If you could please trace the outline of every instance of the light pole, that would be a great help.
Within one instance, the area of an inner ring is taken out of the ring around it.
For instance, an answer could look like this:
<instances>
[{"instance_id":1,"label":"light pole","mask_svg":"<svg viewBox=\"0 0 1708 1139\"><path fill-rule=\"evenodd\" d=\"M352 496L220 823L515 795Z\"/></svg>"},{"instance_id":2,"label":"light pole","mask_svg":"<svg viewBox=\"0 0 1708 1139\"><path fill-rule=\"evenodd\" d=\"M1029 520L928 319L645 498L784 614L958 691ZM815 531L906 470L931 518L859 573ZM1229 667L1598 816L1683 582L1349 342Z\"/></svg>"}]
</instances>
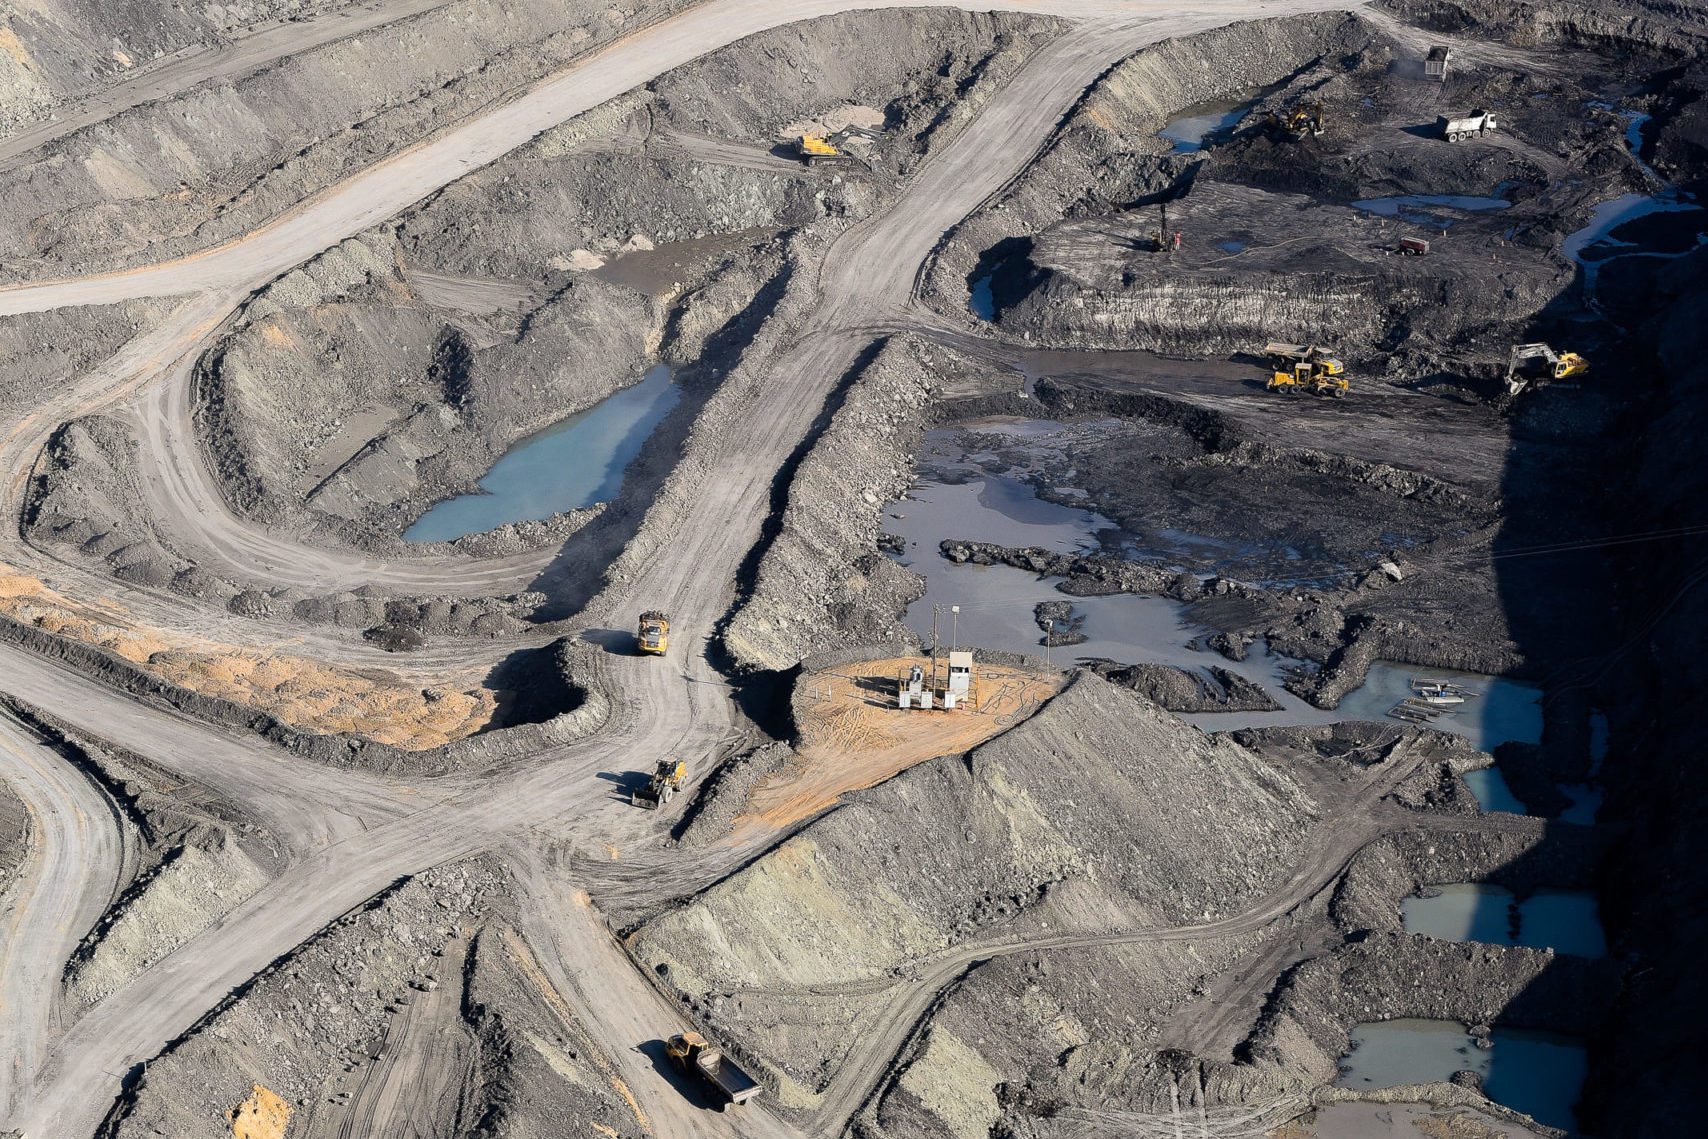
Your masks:
<instances>
[{"instance_id":1,"label":"light pole","mask_svg":"<svg viewBox=\"0 0 1708 1139\"><path fill-rule=\"evenodd\" d=\"M958 614L961 607L957 604L951 606L952 622L952 652L958 651Z\"/></svg>"}]
</instances>

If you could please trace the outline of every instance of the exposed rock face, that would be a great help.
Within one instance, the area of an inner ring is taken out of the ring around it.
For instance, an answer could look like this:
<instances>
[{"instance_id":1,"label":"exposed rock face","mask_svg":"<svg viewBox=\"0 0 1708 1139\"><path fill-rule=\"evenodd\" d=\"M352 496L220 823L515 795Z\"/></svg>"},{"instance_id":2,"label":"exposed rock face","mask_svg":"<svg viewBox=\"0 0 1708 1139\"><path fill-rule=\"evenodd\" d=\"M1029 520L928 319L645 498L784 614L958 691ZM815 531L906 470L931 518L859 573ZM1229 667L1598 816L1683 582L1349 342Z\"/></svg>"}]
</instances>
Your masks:
<instances>
[{"instance_id":1,"label":"exposed rock face","mask_svg":"<svg viewBox=\"0 0 1708 1139\"><path fill-rule=\"evenodd\" d=\"M164 1133L194 1139L219 1139L233 1133L226 1114L263 1086L293 1108L292 1135L360 1131L377 1114L390 1114L388 1087L408 1087L410 1120L416 1126L443 1134L570 1134L590 1131L631 1139L644 1133L605 1075L608 1063L542 986L543 975L528 948L492 900L507 888L496 872L479 862L445 865L403 883L335 923L246 986L147 1066L146 1073L122 1095L101 1133L119 1139Z\"/></svg>"},{"instance_id":2,"label":"exposed rock face","mask_svg":"<svg viewBox=\"0 0 1708 1139\"><path fill-rule=\"evenodd\" d=\"M269 876L228 830L193 834L169 854L161 866L137 884L104 916L102 924L70 967L67 987L72 1000L84 1005L94 1004L124 986L147 968L212 925L268 882Z\"/></svg>"},{"instance_id":3,"label":"exposed rock face","mask_svg":"<svg viewBox=\"0 0 1708 1139\"><path fill-rule=\"evenodd\" d=\"M938 350L909 339L890 341L852 378L844 400L793 476L780 529L761 561L750 597L725 626L724 648L744 667L786 669L814 652L841 646L886 640L903 632L895 618L920 591L916 578L877 552L882 506L902 496L911 480L910 461L920 446L926 414L936 383L929 361Z\"/></svg>"},{"instance_id":4,"label":"exposed rock face","mask_svg":"<svg viewBox=\"0 0 1708 1139\"><path fill-rule=\"evenodd\" d=\"M858 794L741 872L642 927L633 940L635 954L682 995L728 1043L778 1076L786 1101L807 1102L833 1077L851 1042L894 1002L893 977L966 959L1008 929L1055 927L1067 917L1076 930L1207 921L1229 913L1288 873L1317 807L1294 780L1228 739L1213 740L1126 691L1086 675L1024 724L971 754L924 763L871 791Z\"/></svg>"},{"instance_id":5,"label":"exposed rock face","mask_svg":"<svg viewBox=\"0 0 1708 1139\"><path fill-rule=\"evenodd\" d=\"M1123 665L1108 661L1090 662L1091 669L1112 682L1133 689L1164 708L1176 712L1273 711L1282 707L1259 685L1220 666L1209 666L1208 675L1170 666L1154 664Z\"/></svg>"},{"instance_id":6,"label":"exposed rock face","mask_svg":"<svg viewBox=\"0 0 1708 1139\"><path fill-rule=\"evenodd\" d=\"M1174 157L1157 134L1182 108L1278 83L1326 58L1340 58L1370 46L1370 29L1345 14L1330 13L1273 21L1234 27L1156 44L1119 63L1091 89L1047 149L998 199L960 225L936 257L928 280L944 309L964 310L975 267L990 268L1003 254L1064 219L1094 216L1126 208L1134 201L1164 192L1184 175L1197 156Z\"/></svg>"},{"instance_id":7,"label":"exposed rock face","mask_svg":"<svg viewBox=\"0 0 1708 1139\"><path fill-rule=\"evenodd\" d=\"M0 780L0 897L4 895L29 853L31 838L29 810L23 802L4 782Z\"/></svg>"}]
</instances>

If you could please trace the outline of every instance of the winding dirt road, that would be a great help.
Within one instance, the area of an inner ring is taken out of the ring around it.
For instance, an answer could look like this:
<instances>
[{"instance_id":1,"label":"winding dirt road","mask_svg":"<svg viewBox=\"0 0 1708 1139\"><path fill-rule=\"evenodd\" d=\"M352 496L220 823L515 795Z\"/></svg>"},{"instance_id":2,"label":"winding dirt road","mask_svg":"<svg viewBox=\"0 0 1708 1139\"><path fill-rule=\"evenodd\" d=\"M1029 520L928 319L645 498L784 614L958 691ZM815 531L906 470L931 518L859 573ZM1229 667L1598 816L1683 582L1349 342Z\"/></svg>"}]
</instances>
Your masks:
<instances>
[{"instance_id":1,"label":"winding dirt road","mask_svg":"<svg viewBox=\"0 0 1708 1139\"><path fill-rule=\"evenodd\" d=\"M0 685L96 733L116 738L273 827L290 852L290 866L251 899L87 1013L55 1042L33 1083L16 1075L11 1104L0 1100L0 1127L22 1127L30 1137L89 1135L118 1091L117 1076L160 1050L255 973L403 875L523 839L535 825L615 845L646 845L664 820L615 804L602 774L644 766L637 756L706 756L737 727L738 715L698 636L678 636L666 661L602 656L590 681L609 695L613 712L597 734L498 775L453 777L418 786L310 766L250 739L211 730L13 650L0 647ZM730 607L736 570L759 540L775 476L807 434L837 381L882 328L907 322L916 272L943 234L1022 170L1084 90L1103 70L1145 44L1257 15L1249 4L1207 0L1188 5L1130 0L1018 0L960 5L1080 16L1079 26L1038 52L978 116L923 166L894 208L851 229L837 241L817 282L815 314L767 367L740 434L711 457L675 536L634 580L613 585L581 617L590 626L649 602L670 608L682 630L709 630ZM708 51L777 24L855 8L916 5L840 0L715 0L615 44L506 104L351 178L239 242L146 270L0 291L0 314L191 293L165 323L133 341L109 364L11 425L0 445L9 509L18 509L23 481L48 433L68 416L135 396L151 453L182 443L188 364L208 336L252 289L581 111ZM229 515L195 462L165 466L156 500L207 553L262 580L426 582L443 593L449 570L443 562L397 564L313 550L244 526ZM101 907L99 839L76 832L73 787L64 771L29 802L72 837L42 849L78 864L47 905L30 904L28 921L73 927ZM874 1088L932 993L931 978L966 964L947 960L898 1002L889 1033L866 1043L812 1128L833 1132ZM622 986L576 986L566 972L589 934L561 929L539 937L568 939L547 970L581 994L582 1014L626 1067L638 1020L597 995ZM1364 831L1353 826L1236 927L1244 931L1285 913L1337 869ZM730 1120L664 1108L676 1134L791 1133L764 1111ZM33 937L4 975L53 977L69 947ZM1213 926L1094 935L1132 940L1216 936ZM487 584L523 565L466 563L470 583ZM1263 16L1346 6L1329 0L1267 4ZM6 749L1 776L22 779L24 752ZM39 1025L22 1036L40 1053L47 1031ZM1081 943L1071 938L1016 943L1015 948Z\"/></svg>"},{"instance_id":2,"label":"winding dirt road","mask_svg":"<svg viewBox=\"0 0 1708 1139\"><path fill-rule=\"evenodd\" d=\"M0 716L0 774L24 802L31 816L33 841L30 855L0 908L0 1058L0 1118L6 1117L27 1094L40 1066L59 994L61 969L82 936L91 929L118 890L128 840L114 806L95 784L9 716Z\"/></svg>"}]
</instances>

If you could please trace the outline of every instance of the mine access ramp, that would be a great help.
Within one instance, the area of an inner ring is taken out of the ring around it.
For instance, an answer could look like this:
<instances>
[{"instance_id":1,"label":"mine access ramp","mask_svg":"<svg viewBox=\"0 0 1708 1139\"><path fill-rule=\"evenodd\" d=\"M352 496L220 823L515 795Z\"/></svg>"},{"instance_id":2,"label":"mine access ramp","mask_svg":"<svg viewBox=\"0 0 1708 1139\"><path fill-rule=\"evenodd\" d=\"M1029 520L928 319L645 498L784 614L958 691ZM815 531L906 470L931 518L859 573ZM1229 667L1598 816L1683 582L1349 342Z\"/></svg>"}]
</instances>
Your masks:
<instances>
[{"instance_id":1,"label":"mine access ramp","mask_svg":"<svg viewBox=\"0 0 1708 1139\"><path fill-rule=\"evenodd\" d=\"M697 1032L690 1031L672 1037L667 1041L666 1052L680 1070L703 1081L717 1096L723 1110L745 1104L760 1093L761 1085L731 1061Z\"/></svg>"}]
</instances>

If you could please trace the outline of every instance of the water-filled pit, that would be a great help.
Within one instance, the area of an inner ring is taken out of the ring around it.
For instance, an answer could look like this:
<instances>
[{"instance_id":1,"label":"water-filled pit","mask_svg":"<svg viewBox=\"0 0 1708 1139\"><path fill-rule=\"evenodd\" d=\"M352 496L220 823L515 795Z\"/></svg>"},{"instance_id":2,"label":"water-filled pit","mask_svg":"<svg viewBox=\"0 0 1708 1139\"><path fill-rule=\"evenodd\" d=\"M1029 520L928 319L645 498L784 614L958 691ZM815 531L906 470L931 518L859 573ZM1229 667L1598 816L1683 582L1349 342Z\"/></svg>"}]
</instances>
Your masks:
<instances>
[{"instance_id":1,"label":"water-filled pit","mask_svg":"<svg viewBox=\"0 0 1708 1139\"><path fill-rule=\"evenodd\" d=\"M1249 108L1249 101L1234 102L1222 101L1188 108L1178 117L1168 123L1159 133L1159 137L1174 143L1174 153L1187 153L1201 150L1207 138L1232 129L1244 118Z\"/></svg>"},{"instance_id":2,"label":"water-filled pit","mask_svg":"<svg viewBox=\"0 0 1708 1139\"><path fill-rule=\"evenodd\" d=\"M988 273L975 280L970 291L970 309L980 319L987 322L994 321L996 314L994 297L992 290L993 273Z\"/></svg>"},{"instance_id":3,"label":"water-filled pit","mask_svg":"<svg viewBox=\"0 0 1708 1139\"><path fill-rule=\"evenodd\" d=\"M680 394L666 365L652 368L641 382L619 391L587 411L569 417L515 444L479 481L480 493L459 496L434 505L403 533L409 541L443 541L483 532L507 523L550 518L555 514L611 500L620 488L624 471L653 431L676 404Z\"/></svg>"},{"instance_id":4,"label":"water-filled pit","mask_svg":"<svg viewBox=\"0 0 1708 1139\"><path fill-rule=\"evenodd\" d=\"M1445 227L1450 226L1455 219L1427 212L1431 209L1452 209L1470 212L1489 212L1508 208L1511 203L1499 197L1443 194L1439 195L1402 195L1356 201L1351 204L1353 208L1379 216L1396 218L1417 223Z\"/></svg>"},{"instance_id":5,"label":"water-filled pit","mask_svg":"<svg viewBox=\"0 0 1708 1139\"><path fill-rule=\"evenodd\" d=\"M1510 890L1493 884L1457 883L1433 887L1403 901L1400 907L1406 931L1446 940L1541 948L1590 958L1606 956L1607 948L1594 894L1584 890L1541 889L1519 901Z\"/></svg>"},{"instance_id":6,"label":"water-filled pit","mask_svg":"<svg viewBox=\"0 0 1708 1139\"><path fill-rule=\"evenodd\" d=\"M1465 1026L1449 1020L1402 1019L1356 1025L1352 1034L1353 1050L1342 1062L1340 1087L1375 1088L1448 1080L1458 1070L1478 1072L1489 1098L1552 1126L1574 1129L1574 1108L1581 1095L1587 1069L1587 1049L1582 1039L1544 1032L1496 1027L1491 1033L1492 1049L1478 1048Z\"/></svg>"}]
</instances>

